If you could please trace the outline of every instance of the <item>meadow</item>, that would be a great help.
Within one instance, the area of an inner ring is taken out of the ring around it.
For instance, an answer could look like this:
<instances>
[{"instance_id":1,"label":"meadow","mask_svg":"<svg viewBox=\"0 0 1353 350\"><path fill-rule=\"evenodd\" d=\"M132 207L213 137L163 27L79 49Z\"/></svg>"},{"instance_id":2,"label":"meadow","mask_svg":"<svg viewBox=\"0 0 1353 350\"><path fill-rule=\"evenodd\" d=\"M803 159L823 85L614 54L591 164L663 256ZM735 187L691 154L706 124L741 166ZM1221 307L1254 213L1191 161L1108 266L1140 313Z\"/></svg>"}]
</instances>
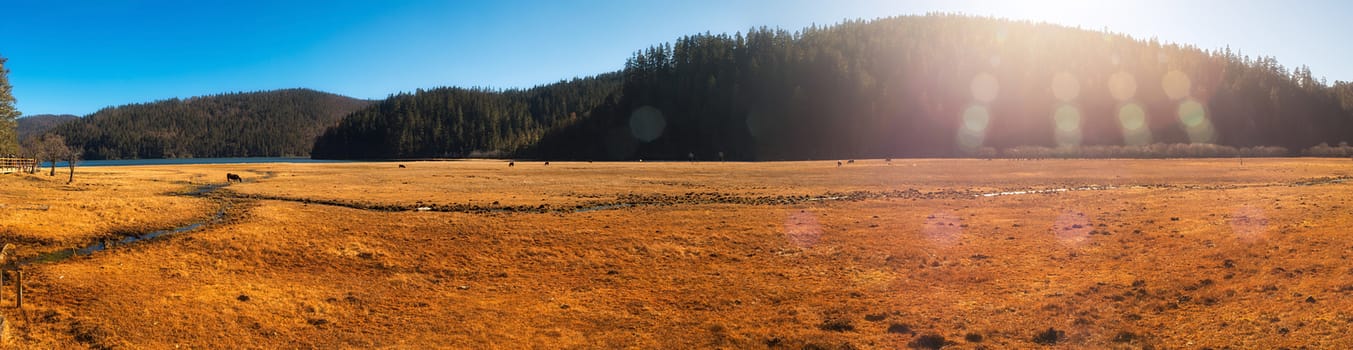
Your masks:
<instances>
[{"instance_id":1,"label":"meadow","mask_svg":"<svg viewBox=\"0 0 1353 350\"><path fill-rule=\"evenodd\" d=\"M792 349L943 348L1353 348L1353 229L1353 160L1328 158L1271 158L1267 159L1079 160L916 159L788 162L634 162L630 163L462 161L176 165L79 168L71 185L61 176L14 174L0 176L0 243L15 243L24 273L24 308L15 308L10 282L0 295L0 313L6 320L3 344L15 348L261 348L753 348ZM55 261L40 261L41 254L202 222L196 229ZM227 171L243 175L245 182L225 185Z\"/></svg>"}]
</instances>

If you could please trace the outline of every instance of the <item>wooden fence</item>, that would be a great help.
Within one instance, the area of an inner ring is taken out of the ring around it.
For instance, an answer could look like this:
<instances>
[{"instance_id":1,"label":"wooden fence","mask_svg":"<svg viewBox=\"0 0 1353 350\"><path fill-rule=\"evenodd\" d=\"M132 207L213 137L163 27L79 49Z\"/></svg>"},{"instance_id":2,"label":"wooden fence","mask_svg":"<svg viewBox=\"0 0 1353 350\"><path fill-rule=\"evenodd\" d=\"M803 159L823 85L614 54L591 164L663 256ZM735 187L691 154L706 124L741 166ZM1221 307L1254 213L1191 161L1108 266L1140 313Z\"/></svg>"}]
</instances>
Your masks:
<instances>
[{"instance_id":1,"label":"wooden fence","mask_svg":"<svg viewBox=\"0 0 1353 350\"><path fill-rule=\"evenodd\" d=\"M0 157L0 173L10 173L31 170L36 170L38 164L36 160L32 158Z\"/></svg>"}]
</instances>

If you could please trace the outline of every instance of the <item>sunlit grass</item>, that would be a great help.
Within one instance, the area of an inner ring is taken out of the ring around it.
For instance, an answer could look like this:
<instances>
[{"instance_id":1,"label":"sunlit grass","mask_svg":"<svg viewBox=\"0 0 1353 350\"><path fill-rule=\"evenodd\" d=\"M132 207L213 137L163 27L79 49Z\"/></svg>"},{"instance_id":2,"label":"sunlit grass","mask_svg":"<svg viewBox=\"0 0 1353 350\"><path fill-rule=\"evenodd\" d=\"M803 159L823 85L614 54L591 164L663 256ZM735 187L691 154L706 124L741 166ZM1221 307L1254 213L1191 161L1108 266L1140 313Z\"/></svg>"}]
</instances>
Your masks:
<instances>
[{"instance_id":1,"label":"sunlit grass","mask_svg":"<svg viewBox=\"0 0 1353 350\"><path fill-rule=\"evenodd\" d=\"M513 169L498 161L384 163L222 165L196 169L181 176L244 173L248 182L226 188L237 193L392 204L496 201L560 206L632 195L710 192L726 196L795 195L904 189L951 193L1109 185L1115 189L987 197L946 195L772 204L684 204L639 206L580 213L502 213L379 212L292 201L245 200L226 222L195 232L29 269L28 319L15 324L25 335L17 344L38 347L122 346L139 348L206 347L619 347L670 348L804 346L904 347L924 335L939 336L958 345L1009 348L1033 347L1035 334L1053 328L1065 333L1059 344L1071 347L1164 346L1192 340L1196 346L1282 347L1314 344L1335 347L1350 345L1340 330L1350 322L1339 262L1350 247L1343 231L1353 216L1331 208L1352 205L1348 182L1293 186L1307 179L1350 175L1347 159L1178 160L894 160L863 160L838 168L834 162L740 163L518 163ZM119 182L139 183L170 175L147 168L115 172ZM18 310L4 308L6 318L21 320Z\"/></svg>"}]
</instances>

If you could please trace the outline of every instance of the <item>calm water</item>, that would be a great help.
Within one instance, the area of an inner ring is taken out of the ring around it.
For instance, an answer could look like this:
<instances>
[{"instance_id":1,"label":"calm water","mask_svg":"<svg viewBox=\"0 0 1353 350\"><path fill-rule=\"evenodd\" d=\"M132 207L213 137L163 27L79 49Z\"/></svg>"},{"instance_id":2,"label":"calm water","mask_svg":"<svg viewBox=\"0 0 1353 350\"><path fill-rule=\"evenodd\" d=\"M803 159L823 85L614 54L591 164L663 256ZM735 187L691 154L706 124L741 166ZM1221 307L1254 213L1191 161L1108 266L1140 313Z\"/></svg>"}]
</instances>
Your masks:
<instances>
[{"instance_id":1,"label":"calm water","mask_svg":"<svg viewBox=\"0 0 1353 350\"><path fill-rule=\"evenodd\" d=\"M85 160L77 163L77 167L120 166L145 165L181 165L204 164L226 164L249 163L333 163L352 162L343 160L318 160L306 158L278 157L241 157L237 158L180 158L158 159L135 159L113 160ZM58 168L67 166L66 162L57 162ZM43 167L48 166L45 161Z\"/></svg>"}]
</instances>

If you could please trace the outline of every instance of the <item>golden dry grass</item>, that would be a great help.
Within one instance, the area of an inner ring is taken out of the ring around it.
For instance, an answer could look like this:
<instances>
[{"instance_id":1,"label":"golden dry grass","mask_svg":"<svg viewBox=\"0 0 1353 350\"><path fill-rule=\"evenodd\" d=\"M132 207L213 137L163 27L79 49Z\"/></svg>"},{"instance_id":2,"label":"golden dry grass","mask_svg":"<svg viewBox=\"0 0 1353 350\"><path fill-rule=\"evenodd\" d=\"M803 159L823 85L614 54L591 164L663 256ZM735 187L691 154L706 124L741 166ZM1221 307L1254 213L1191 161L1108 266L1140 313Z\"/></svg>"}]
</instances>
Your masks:
<instances>
[{"instance_id":1,"label":"golden dry grass","mask_svg":"<svg viewBox=\"0 0 1353 350\"><path fill-rule=\"evenodd\" d=\"M249 181L226 188L236 196L226 221L204 229L61 262L26 266L27 298L23 313L7 303L2 312L12 323L12 346L27 348L808 348L904 348L942 337L947 348L1032 348L1039 333L1054 328L1055 348L1353 348L1353 270L1347 262L1353 247L1353 183L1331 182L1292 186L1311 179L1349 176L1353 163L1342 159L1267 159L1255 160L1109 160L1045 161L924 160L862 161L838 169L833 162L744 163L519 163L513 169L494 161L388 163L264 164L169 167L90 168L81 194L118 190L125 202L105 204L110 216L140 204L163 209L119 216L149 222L164 213L163 223L194 221L216 209L213 200L159 195L192 184L220 181L225 171L244 173ZM582 203L624 203L638 195L672 199L691 192L738 198L853 192L896 193L910 189L933 194L772 204L753 201L696 201L583 212L393 212L304 203L311 200L403 206L440 204L572 207ZM88 215L49 210L28 215L84 228L80 237L98 237L113 228ZM1093 186L1118 186L1112 189L993 197L972 196L987 191ZM65 185L4 177L34 193L59 193ZM6 218L6 228L41 240L50 237Z\"/></svg>"},{"instance_id":2,"label":"golden dry grass","mask_svg":"<svg viewBox=\"0 0 1353 350\"><path fill-rule=\"evenodd\" d=\"M0 176L0 240L20 246L19 255L26 257L42 252L81 246L96 238L123 232L142 232L173 227L208 215L216 208L209 200L166 195L191 188L193 182L206 182L203 174L176 170L171 168L149 169L108 167L104 168L79 168L74 183L66 184L68 177L64 168L55 176L48 176L46 172L35 174L14 173Z\"/></svg>"}]
</instances>

